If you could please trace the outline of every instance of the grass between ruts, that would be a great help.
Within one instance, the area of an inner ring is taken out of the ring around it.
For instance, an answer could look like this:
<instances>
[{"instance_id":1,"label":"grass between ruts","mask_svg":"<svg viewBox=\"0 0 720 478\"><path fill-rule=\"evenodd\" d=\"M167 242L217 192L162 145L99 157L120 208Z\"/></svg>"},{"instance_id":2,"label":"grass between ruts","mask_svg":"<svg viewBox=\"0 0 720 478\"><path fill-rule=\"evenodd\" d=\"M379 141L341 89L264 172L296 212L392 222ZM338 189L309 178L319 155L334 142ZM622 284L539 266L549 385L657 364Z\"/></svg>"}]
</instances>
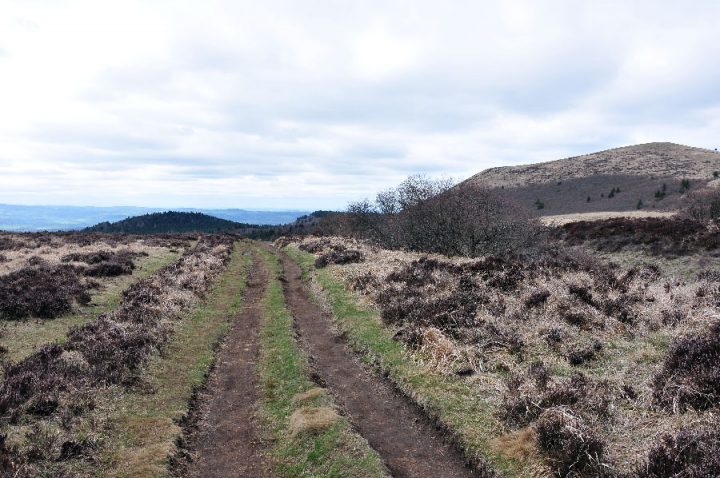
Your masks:
<instances>
[{"instance_id":1,"label":"grass between ruts","mask_svg":"<svg viewBox=\"0 0 720 478\"><path fill-rule=\"evenodd\" d=\"M309 397L301 398L301 394L312 390L315 386L308 377L309 368L307 360L295 339L293 329L293 319L285 304L283 289L279 279L281 271L277 257L265 249L261 249L261 255L269 271L270 280L262 303L263 309L261 336L261 357L259 370L263 396L262 415L273 443L271 451L277 474L282 477L384 477L388 474L380 458L364 439L351 430L350 425L345 418L339 417L328 425L309 431L301 431L295 434L291 433L290 417L299 410L327 410L333 408L332 399L326 394L308 393Z\"/></svg>"},{"instance_id":2,"label":"grass between ruts","mask_svg":"<svg viewBox=\"0 0 720 478\"><path fill-rule=\"evenodd\" d=\"M502 455L493 447L492 441L500 434L494 406L481 400L476 392L460 378L443 375L413 360L403 345L393 339L393 332L382 324L378 311L361 305L356 297L339 281L333 277L328 269L314 269L315 256L289 245L283 250L302 267L304 277L313 277L323 290L332 313L334 323L345 335L351 347L367 362L378 367L405 393L418 403L432 417L451 431L468 458L472 460L484 460L504 476L524 476L532 473L526 466L531 465Z\"/></svg>"},{"instance_id":3,"label":"grass between ruts","mask_svg":"<svg viewBox=\"0 0 720 478\"><path fill-rule=\"evenodd\" d=\"M243 292L246 286L247 272L252 259L245 243L236 243L229 266L221 275L207 296L206 300L191 311L185 319L180 322L168 345L162 354L151 359L143 373L143 379L149 390L128 390L121 387L112 387L105 391L98 408L107 416L109 426L101 440L102 445L99 455L99 463L93 465L92 475L107 477L156 477L168 475L168 457L174 452L175 440L182 432L177 422L186 412L194 388L202 385L213 361L217 345L228 331L232 317L237 316L241 311Z\"/></svg>"},{"instance_id":4,"label":"grass between ruts","mask_svg":"<svg viewBox=\"0 0 720 478\"><path fill-rule=\"evenodd\" d=\"M82 325L101 314L110 311L118 306L122 297L122 292L128 288L131 284L151 275L160 269L176 260L180 253L167 252L141 259L132 275L121 276L103 281L103 287L97 294L93 294L90 304L76 307L74 312L54 319L32 319L8 322L0 335L0 345L7 347L7 352L3 358L10 362L17 362L30 355L39 347L49 343L65 341L69 328Z\"/></svg>"}]
</instances>

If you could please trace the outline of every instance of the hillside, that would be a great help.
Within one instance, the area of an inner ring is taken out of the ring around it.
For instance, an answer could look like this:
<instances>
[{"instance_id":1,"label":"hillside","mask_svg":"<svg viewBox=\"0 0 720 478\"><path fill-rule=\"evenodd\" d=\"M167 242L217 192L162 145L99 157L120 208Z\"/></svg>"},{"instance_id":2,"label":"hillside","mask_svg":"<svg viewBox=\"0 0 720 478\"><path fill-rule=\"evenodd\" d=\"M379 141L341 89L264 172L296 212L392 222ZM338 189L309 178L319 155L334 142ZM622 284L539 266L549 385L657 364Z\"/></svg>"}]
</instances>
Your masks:
<instances>
[{"instance_id":1,"label":"hillside","mask_svg":"<svg viewBox=\"0 0 720 478\"><path fill-rule=\"evenodd\" d=\"M720 154L716 151L668 143L649 143L612 149L585 155L536 164L494 168L478 173L462 183L460 187L477 186L503 189L510 198L526 206L537 208L541 215L563 214L608 211L623 211L636 210L641 200L643 209L658 210L672 210L678 207L687 188L683 187L683 179L689 180L690 191L705 187L710 183L718 184L715 175L720 169Z\"/></svg>"},{"instance_id":2,"label":"hillside","mask_svg":"<svg viewBox=\"0 0 720 478\"><path fill-rule=\"evenodd\" d=\"M90 232L110 232L139 234L162 233L209 232L207 233L238 231L251 226L195 212L183 212L169 211L160 213L152 213L125 219L114 223L103 222L84 230Z\"/></svg>"}]
</instances>

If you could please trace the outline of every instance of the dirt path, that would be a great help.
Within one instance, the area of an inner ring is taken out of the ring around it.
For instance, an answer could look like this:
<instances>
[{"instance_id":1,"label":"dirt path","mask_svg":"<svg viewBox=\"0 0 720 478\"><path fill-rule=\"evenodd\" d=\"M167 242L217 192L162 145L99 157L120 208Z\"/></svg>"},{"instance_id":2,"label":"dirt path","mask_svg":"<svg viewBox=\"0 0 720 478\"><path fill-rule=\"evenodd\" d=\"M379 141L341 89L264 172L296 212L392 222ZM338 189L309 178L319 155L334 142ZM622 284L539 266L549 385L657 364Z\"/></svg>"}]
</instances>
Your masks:
<instances>
[{"instance_id":1,"label":"dirt path","mask_svg":"<svg viewBox=\"0 0 720 478\"><path fill-rule=\"evenodd\" d=\"M188 466L188 476L201 478L224 477L255 477L260 478L272 476L263 454L263 448L258 439L255 413L260 397L256 368L259 352L259 332L261 316L261 301L268 282L268 272L261 261L256 257L251 268L242 313L233 322L224 346L220 351L215 369L209 379L205 412L196 432L190 439L196 459Z\"/></svg>"},{"instance_id":2,"label":"dirt path","mask_svg":"<svg viewBox=\"0 0 720 478\"><path fill-rule=\"evenodd\" d=\"M421 477L452 478L476 476L465 465L465 460L456 449L444 442L442 435L423 414L377 375L369 372L356 361L354 355L345 343L331 329L330 320L321 308L311 301L308 290L302 281L300 267L286 255L281 253L280 257L285 277L284 285L286 302L293 315L302 341L312 359L312 364L320 378L330 390L336 401L345 412L356 429L382 457L394 477Z\"/></svg>"}]
</instances>

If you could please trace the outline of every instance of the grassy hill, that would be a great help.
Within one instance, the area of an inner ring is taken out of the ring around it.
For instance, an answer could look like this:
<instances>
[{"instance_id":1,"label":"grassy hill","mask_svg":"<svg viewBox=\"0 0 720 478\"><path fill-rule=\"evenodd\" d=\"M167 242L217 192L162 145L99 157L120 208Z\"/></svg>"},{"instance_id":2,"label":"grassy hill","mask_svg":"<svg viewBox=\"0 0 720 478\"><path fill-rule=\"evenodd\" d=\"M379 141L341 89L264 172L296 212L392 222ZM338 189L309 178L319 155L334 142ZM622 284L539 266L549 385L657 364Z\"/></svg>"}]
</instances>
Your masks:
<instances>
[{"instance_id":1,"label":"grassy hill","mask_svg":"<svg viewBox=\"0 0 720 478\"><path fill-rule=\"evenodd\" d=\"M252 226L195 212L181 212L169 211L160 213L152 213L129 218L116 222L103 222L84 230L90 232L110 232L139 234L156 233L209 232L207 233L240 231Z\"/></svg>"},{"instance_id":2,"label":"grassy hill","mask_svg":"<svg viewBox=\"0 0 720 478\"><path fill-rule=\"evenodd\" d=\"M563 214L608 211L625 211L636 210L641 200L643 209L656 210L672 210L678 208L687 189L693 190L720 184L720 154L716 151L668 143L649 143L612 149L590 154L547 162L527 165L493 168L480 172L462 183L460 187L477 186L503 189L515 201L532 208L537 208L541 215Z\"/></svg>"}]
</instances>

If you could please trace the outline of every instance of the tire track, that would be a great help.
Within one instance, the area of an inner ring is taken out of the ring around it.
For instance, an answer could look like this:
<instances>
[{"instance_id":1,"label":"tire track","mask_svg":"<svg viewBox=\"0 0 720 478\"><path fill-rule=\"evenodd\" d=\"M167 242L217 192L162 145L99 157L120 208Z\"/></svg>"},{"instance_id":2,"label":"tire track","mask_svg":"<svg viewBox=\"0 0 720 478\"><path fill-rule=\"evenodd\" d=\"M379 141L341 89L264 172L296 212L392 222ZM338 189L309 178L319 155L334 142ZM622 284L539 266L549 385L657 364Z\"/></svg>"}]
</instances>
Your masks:
<instances>
[{"instance_id":1,"label":"tire track","mask_svg":"<svg viewBox=\"0 0 720 478\"><path fill-rule=\"evenodd\" d=\"M256 410L260 399L260 393L256 367L260 351L259 332L262 313L261 303L268 281L268 272L261 260L254 256L249 276L242 313L234 319L224 345L218 354L216 366L210 378L204 413L197 430L189 439L194 457L187 470L187 476L195 478L247 477L260 478L271 477L270 466L264 455L257 428Z\"/></svg>"},{"instance_id":2,"label":"tire track","mask_svg":"<svg viewBox=\"0 0 720 478\"><path fill-rule=\"evenodd\" d=\"M302 342L312 360L313 366L320 379L329 389L356 429L382 457L395 478L422 477L451 478L481 476L465 466L466 461L458 450L444 440L443 433L433 426L429 419L385 381L373 373L369 373L357 360L345 342L332 331L330 319L320 307L311 301L309 293L301 278L301 269L287 254L279 253L285 279L283 284L286 302L293 315Z\"/></svg>"}]
</instances>

